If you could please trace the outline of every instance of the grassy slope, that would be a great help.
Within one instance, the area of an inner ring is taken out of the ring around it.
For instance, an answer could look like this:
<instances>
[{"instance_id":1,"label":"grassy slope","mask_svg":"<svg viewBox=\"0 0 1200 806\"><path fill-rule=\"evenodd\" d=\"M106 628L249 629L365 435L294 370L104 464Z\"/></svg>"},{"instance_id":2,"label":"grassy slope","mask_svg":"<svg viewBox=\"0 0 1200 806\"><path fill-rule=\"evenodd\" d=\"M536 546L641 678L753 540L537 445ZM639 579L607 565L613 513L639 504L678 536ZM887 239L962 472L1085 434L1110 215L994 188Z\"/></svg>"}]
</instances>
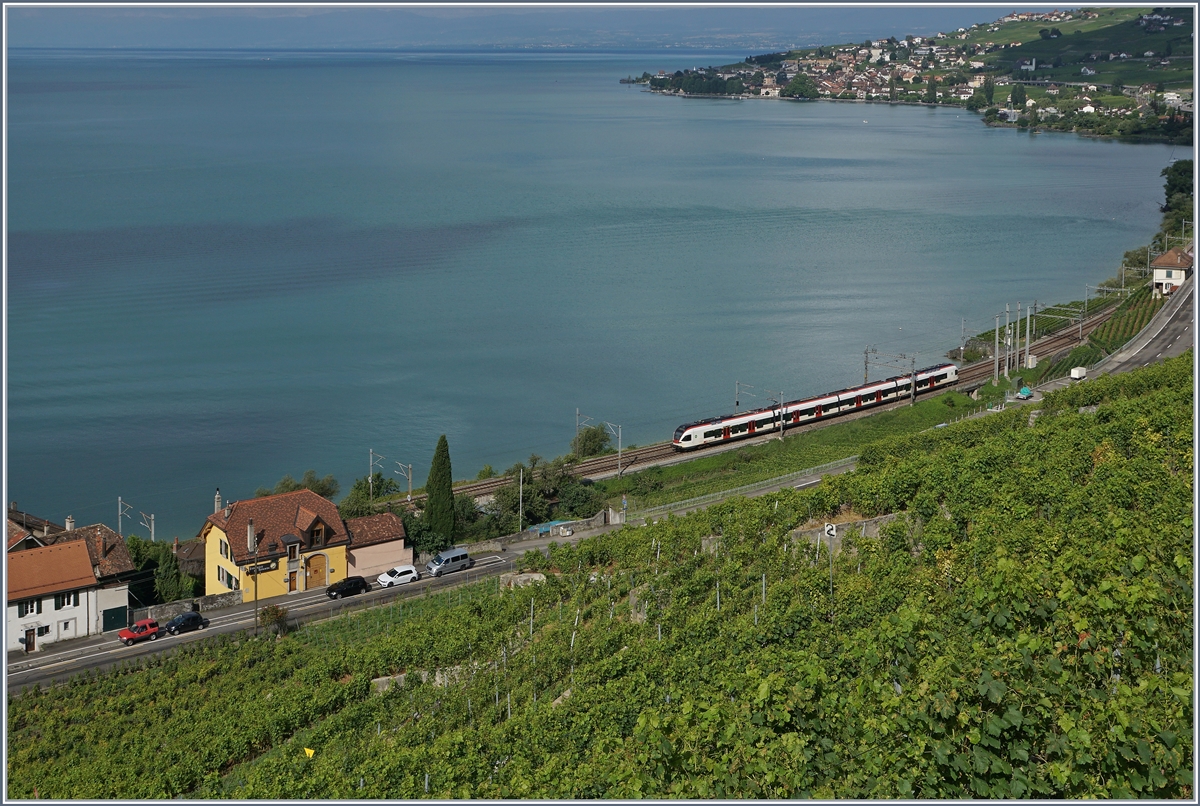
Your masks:
<instances>
[{"instance_id":1,"label":"grassy slope","mask_svg":"<svg viewBox=\"0 0 1200 806\"><path fill-rule=\"evenodd\" d=\"M282 641L218 641L136 670L9 702L9 797L125 797L192 794L246 798L591 797L811 797L1191 796L1191 673L1192 356L1162 366L1079 385L1049 399L1035 425L1020 411L879 443L864 452L863 469L806 492L789 491L554 549L555 574L544 585L497 597L478 587L460 604L455 593L402 613L384 608L305 630ZM790 543L793 526L843 502L867 513L904 509L913 516L836 558L834 601L828 600L828 561ZM368 681L372 675L462 665L468 674L448 688L415 684L372 698ZM702 537L720 536L716 556L699 551ZM537 618L531 639L527 620L531 596ZM1094 416L1074 410L1099 403Z\"/></svg>"}]
</instances>

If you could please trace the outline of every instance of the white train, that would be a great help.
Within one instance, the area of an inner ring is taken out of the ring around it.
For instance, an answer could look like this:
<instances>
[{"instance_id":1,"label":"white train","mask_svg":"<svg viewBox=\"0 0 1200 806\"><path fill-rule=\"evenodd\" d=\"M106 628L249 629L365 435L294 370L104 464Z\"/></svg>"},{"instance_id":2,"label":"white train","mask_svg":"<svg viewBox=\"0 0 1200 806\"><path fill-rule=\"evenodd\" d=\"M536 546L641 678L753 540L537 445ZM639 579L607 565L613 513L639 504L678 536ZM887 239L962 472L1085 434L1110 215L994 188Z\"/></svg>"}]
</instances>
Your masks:
<instances>
[{"instance_id":1,"label":"white train","mask_svg":"<svg viewBox=\"0 0 1200 806\"><path fill-rule=\"evenodd\" d=\"M815 397L784 403L782 411L776 406L679 425L674 434L673 445L677 450L686 450L774 431L784 428L830 418L905 398L911 395L912 375L902 375ZM957 382L957 365L946 363L916 371L916 393L920 394Z\"/></svg>"}]
</instances>

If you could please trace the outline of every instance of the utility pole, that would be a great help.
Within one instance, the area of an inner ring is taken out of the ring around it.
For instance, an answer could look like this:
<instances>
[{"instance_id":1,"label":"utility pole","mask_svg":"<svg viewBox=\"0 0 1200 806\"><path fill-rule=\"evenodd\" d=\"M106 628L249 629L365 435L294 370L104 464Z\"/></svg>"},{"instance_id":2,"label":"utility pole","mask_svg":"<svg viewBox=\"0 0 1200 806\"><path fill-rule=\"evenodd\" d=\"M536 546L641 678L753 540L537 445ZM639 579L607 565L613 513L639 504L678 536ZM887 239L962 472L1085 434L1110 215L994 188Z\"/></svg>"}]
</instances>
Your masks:
<instances>
[{"instance_id":1,"label":"utility pole","mask_svg":"<svg viewBox=\"0 0 1200 806\"><path fill-rule=\"evenodd\" d=\"M1032 310L1029 306L1026 309L1026 322L1025 345L1025 355L1024 366L1027 370L1029 367L1029 362L1031 339L1031 332Z\"/></svg>"},{"instance_id":2,"label":"utility pole","mask_svg":"<svg viewBox=\"0 0 1200 806\"><path fill-rule=\"evenodd\" d=\"M122 517L130 511L131 507L128 503L124 502L120 496L118 498L118 535L123 537L122 524Z\"/></svg>"},{"instance_id":3,"label":"utility pole","mask_svg":"<svg viewBox=\"0 0 1200 806\"><path fill-rule=\"evenodd\" d=\"M735 380L735 399L734 412L736 415L740 400L741 387L745 387L749 389L757 388L748 384L742 384ZM752 397L757 397L752 393L745 393Z\"/></svg>"},{"instance_id":4,"label":"utility pole","mask_svg":"<svg viewBox=\"0 0 1200 806\"><path fill-rule=\"evenodd\" d=\"M373 477L376 466L382 466L382 462L386 457L374 454L372 449L369 448L369 469L368 473L369 493L369 500L373 502Z\"/></svg>"},{"instance_id":5,"label":"utility pole","mask_svg":"<svg viewBox=\"0 0 1200 806\"><path fill-rule=\"evenodd\" d=\"M783 391L781 390L779 394L778 402L779 410L779 434L778 438L781 442L783 441L784 419L783 413L784 409L784 400ZM774 399L771 399L772 404L776 402Z\"/></svg>"},{"instance_id":6,"label":"utility pole","mask_svg":"<svg viewBox=\"0 0 1200 806\"><path fill-rule=\"evenodd\" d=\"M965 318L962 318L961 323L960 350L960 363L964 362L965 350ZM864 383L867 381L864 377Z\"/></svg>"},{"instance_id":7,"label":"utility pole","mask_svg":"<svg viewBox=\"0 0 1200 806\"><path fill-rule=\"evenodd\" d=\"M1009 351L1011 339L1010 314L1010 306L1006 302L1005 321L1005 342L1004 375L1007 380L1009 376Z\"/></svg>"},{"instance_id":8,"label":"utility pole","mask_svg":"<svg viewBox=\"0 0 1200 806\"><path fill-rule=\"evenodd\" d=\"M151 542L154 542L155 538L154 519L154 514L148 514L139 512L142 516L142 522L149 531Z\"/></svg>"},{"instance_id":9,"label":"utility pole","mask_svg":"<svg viewBox=\"0 0 1200 806\"><path fill-rule=\"evenodd\" d=\"M917 386L916 361L916 355L915 352L911 359L912 366L911 373L911 392L910 405L915 405L915 401Z\"/></svg>"},{"instance_id":10,"label":"utility pole","mask_svg":"<svg viewBox=\"0 0 1200 806\"><path fill-rule=\"evenodd\" d=\"M890 369L904 373L906 369L910 375L911 388L910 393L911 402L915 404L916 388L916 353L910 356L906 354L892 354L880 353L875 349L869 349L869 354L892 359L892 361L868 361L873 365Z\"/></svg>"},{"instance_id":11,"label":"utility pole","mask_svg":"<svg viewBox=\"0 0 1200 806\"><path fill-rule=\"evenodd\" d=\"M621 462L622 453L621 430L622 426L613 424L606 421L604 423L612 434L618 437L618 459L617 476L620 477L622 473L622 460Z\"/></svg>"},{"instance_id":12,"label":"utility pole","mask_svg":"<svg viewBox=\"0 0 1200 806\"><path fill-rule=\"evenodd\" d=\"M999 314L995 315L996 322L995 327L994 359L993 382L994 386L998 382L999 372Z\"/></svg>"},{"instance_id":13,"label":"utility pole","mask_svg":"<svg viewBox=\"0 0 1200 806\"><path fill-rule=\"evenodd\" d=\"M412 464L406 465L397 461L396 463L400 469L395 471L394 472L403 476L408 480L408 494L407 499L410 503L412 499L413 475Z\"/></svg>"},{"instance_id":14,"label":"utility pole","mask_svg":"<svg viewBox=\"0 0 1200 806\"><path fill-rule=\"evenodd\" d=\"M575 432L577 437L581 426L586 426L588 421L589 421L593 418L585 415L581 415L579 407L576 407L576 421Z\"/></svg>"},{"instance_id":15,"label":"utility pole","mask_svg":"<svg viewBox=\"0 0 1200 806\"><path fill-rule=\"evenodd\" d=\"M864 347L864 386L868 381L868 359L869 345Z\"/></svg>"},{"instance_id":16,"label":"utility pole","mask_svg":"<svg viewBox=\"0 0 1200 806\"><path fill-rule=\"evenodd\" d=\"M1020 370L1020 354L1021 340L1020 336L1022 313L1021 304L1018 300L1016 311L1014 335L1014 352L1013 361L1015 370Z\"/></svg>"},{"instance_id":17,"label":"utility pole","mask_svg":"<svg viewBox=\"0 0 1200 806\"><path fill-rule=\"evenodd\" d=\"M521 468L519 472L519 504L518 513L519 523L518 534L523 530L523 468Z\"/></svg>"}]
</instances>

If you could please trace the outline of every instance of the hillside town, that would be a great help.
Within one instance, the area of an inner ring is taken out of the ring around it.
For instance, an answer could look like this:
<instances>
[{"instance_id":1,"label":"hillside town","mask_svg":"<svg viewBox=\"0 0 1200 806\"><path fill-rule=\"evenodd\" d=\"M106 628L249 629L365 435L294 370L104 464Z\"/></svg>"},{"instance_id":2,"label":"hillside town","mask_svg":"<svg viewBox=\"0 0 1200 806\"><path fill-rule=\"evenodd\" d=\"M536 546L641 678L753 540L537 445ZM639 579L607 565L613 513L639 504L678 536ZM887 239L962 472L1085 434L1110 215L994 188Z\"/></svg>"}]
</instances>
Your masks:
<instances>
[{"instance_id":1,"label":"hillside town","mask_svg":"<svg viewBox=\"0 0 1200 806\"><path fill-rule=\"evenodd\" d=\"M742 64L645 73L637 81L662 94L766 98L818 99L960 105L974 111L992 110L985 117L990 124L1059 128L1065 118L1072 128L1104 134L1138 135L1149 125L1177 135L1190 128L1194 110L1190 71L1183 87L1170 72L1172 65L1191 64L1190 43L1187 56L1173 55L1170 41L1140 50L1130 47L1059 52L1054 57L1024 56L1036 45L1048 53L1064 35L1058 26L1099 18L1098 12L1011 13L991 23L925 36L912 35L748 57ZM1154 44L1175 33L1190 40L1189 20L1159 10L1122 22L1122 30L1135 30L1154 36ZM1037 25L1035 43L994 36L1013 24ZM1162 72L1161 80L1125 82L1119 76L1155 75Z\"/></svg>"}]
</instances>

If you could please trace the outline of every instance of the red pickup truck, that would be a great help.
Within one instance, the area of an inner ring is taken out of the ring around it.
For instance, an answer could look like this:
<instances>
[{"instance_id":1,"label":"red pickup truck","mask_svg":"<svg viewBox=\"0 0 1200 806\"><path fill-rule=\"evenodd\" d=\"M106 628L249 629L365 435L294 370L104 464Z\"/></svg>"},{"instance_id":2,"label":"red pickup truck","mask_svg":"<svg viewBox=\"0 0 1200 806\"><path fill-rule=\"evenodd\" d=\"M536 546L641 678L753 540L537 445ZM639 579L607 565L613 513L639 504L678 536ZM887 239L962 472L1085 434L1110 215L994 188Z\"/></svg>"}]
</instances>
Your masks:
<instances>
[{"instance_id":1,"label":"red pickup truck","mask_svg":"<svg viewBox=\"0 0 1200 806\"><path fill-rule=\"evenodd\" d=\"M144 619L136 622L132 626L119 631L118 638L127 646L144 639L158 640L160 629L157 621L152 619Z\"/></svg>"}]
</instances>

